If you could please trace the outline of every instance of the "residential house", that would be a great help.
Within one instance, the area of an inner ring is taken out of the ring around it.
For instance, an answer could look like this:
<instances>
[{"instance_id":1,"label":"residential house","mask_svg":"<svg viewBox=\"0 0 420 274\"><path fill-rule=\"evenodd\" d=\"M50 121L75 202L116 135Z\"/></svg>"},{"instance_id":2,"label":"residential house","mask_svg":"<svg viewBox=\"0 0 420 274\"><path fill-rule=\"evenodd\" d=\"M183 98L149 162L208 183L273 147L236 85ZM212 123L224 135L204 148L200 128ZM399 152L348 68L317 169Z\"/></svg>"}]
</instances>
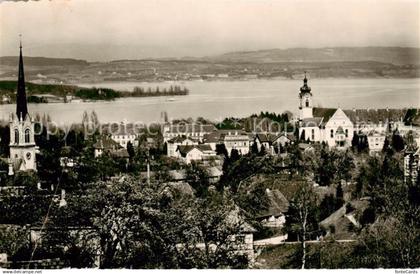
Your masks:
<instances>
[{"instance_id":1,"label":"residential house","mask_svg":"<svg viewBox=\"0 0 420 274\"><path fill-rule=\"evenodd\" d=\"M357 216L361 216L370 203L366 200L360 200L356 201L353 201L345 204L340 208L325 219L319 223L320 227L326 232L325 237L332 237L337 240L351 240L357 237L356 228L360 228L360 224Z\"/></svg>"},{"instance_id":2,"label":"residential house","mask_svg":"<svg viewBox=\"0 0 420 274\"><path fill-rule=\"evenodd\" d=\"M110 136L101 135L95 144L93 145L94 149L94 156L95 158L100 156L104 154L104 153L108 153L112 156L114 156L118 158L128 158L128 153L126 149L125 149L118 143L109 137Z\"/></svg>"},{"instance_id":3,"label":"residential house","mask_svg":"<svg viewBox=\"0 0 420 274\"><path fill-rule=\"evenodd\" d=\"M167 141L167 156L170 157L178 157L177 150L178 146L189 146L198 145L198 141L197 141L185 136L177 136Z\"/></svg>"},{"instance_id":4,"label":"residential house","mask_svg":"<svg viewBox=\"0 0 420 274\"><path fill-rule=\"evenodd\" d=\"M385 142L386 136L385 132L381 132L374 130L373 130L367 134L368 143L369 149L369 153L370 155L374 155L374 154L382 151Z\"/></svg>"},{"instance_id":5,"label":"residential house","mask_svg":"<svg viewBox=\"0 0 420 274\"><path fill-rule=\"evenodd\" d=\"M250 144L250 140L249 136L245 131L241 130L218 130L206 135L205 135L202 142L211 146L213 150L216 150L216 146L219 144L224 144L229 157L233 149L236 149L240 155L245 155L249 153Z\"/></svg>"},{"instance_id":6,"label":"residential house","mask_svg":"<svg viewBox=\"0 0 420 274\"><path fill-rule=\"evenodd\" d=\"M306 143L300 143L299 142L298 147L302 152L306 154L307 153L313 153L315 150L314 146L310 144Z\"/></svg>"},{"instance_id":7,"label":"residential house","mask_svg":"<svg viewBox=\"0 0 420 274\"><path fill-rule=\"evenodd\" d=\"M213 158L216 158L216 152L208 145L180 145L182 146L178 146L176 152L178 153L178 157L183 160L185 161L185 163L189 164L194 161L209 161Z\"/></svg>"},{"instance_id":8,"label":"residential house","mask_svg":"<svg viewBox=\"0 0 420 274\"><path fill-rule=\"evenodd\" d=\"M281 192L277 189L271 190L267 188L265 198L264 198L267 202L267 207L261 210L257 214L257 218L262 224L262 225L266 227L279 228L283 227L286 221L285 213L287 213L289 206L289 202Z\"/></svg>"},{"instance_id":9,"label":"residential house","mask_svg":"<svg viewBox=\"0 0 420 274\"><path fill-rule=\"evenodd\" d=\"M121 122L120 124L116 123L106 124L102 126L103 133L106 134L110 135L111 139L118 143L120 146L126 149L129 142L135 147L139 145L138 141L138 137L140 129L141 129L140 125L136 125L131 123L127 123Z\"/></svg>"}]
</instances>

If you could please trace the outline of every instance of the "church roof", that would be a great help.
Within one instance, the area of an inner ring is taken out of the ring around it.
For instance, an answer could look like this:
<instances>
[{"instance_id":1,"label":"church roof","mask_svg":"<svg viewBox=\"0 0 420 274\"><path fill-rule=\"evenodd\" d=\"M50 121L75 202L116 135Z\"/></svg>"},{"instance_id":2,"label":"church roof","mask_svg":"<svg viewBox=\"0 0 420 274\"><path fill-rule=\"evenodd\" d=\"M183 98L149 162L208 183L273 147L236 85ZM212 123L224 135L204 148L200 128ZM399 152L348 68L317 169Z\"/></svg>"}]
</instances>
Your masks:
<instances>
[{"instance_id":1,"label":"church roof","mask_svg":"<svg viewBox=\"0 0 420 274\"><path fill-rule=\"evenodd\" d=\"M335 108L314 108L313 111L313 116L317 118L322 118L322 122L321 120L322 125L325 125L329 120L335 113L338 110Z\"/></svg>"},{"instance_id":2,"label":"church roof","mask_svg":"<svg viewBox=\"0 0 420 274\"><path fill-rule=\"evenodd\" d=\"M382 122L383 123L391 121L397 122L402 120L406 114L407 111L404 109L354 109L352 110L343 110L345 113L354 124L365 123L373 123L378 124Z\"/></svg>"},{"instance_id":3,"label":"church roof","mask_svg":"<svg viewBox=\"0 0 420 274\"><path fill-rule=\"evenodd\" d=\"M408 111L404 109L355 109L351 110L343 110L343 111L353 124L368 123L373 123L377 124L392 121L401 121L405 116L407 121L413 121L413 124L418 123L420 126L420 110L417 112L418 118L415 118L415 111L412 111L408 116ZM309 118L312 119L322 118L321 125L325 125L331 118L337 110L337 108L313 108L313 114L314 118ZM305 119L303 124L315 121L306 119Z\"/></svg>"},{"instance_id":4,"label":"church roof","mask_svg":"<svg viewBox=\"0 0 420 274\"><path fill-rule=\"evenodd\" d=\"M315 117L311 118L307 118L303 119L303 120L301 124L302 127L311 127L320 126L323 119L323 117Z\"/></svg>"}]
</instances>

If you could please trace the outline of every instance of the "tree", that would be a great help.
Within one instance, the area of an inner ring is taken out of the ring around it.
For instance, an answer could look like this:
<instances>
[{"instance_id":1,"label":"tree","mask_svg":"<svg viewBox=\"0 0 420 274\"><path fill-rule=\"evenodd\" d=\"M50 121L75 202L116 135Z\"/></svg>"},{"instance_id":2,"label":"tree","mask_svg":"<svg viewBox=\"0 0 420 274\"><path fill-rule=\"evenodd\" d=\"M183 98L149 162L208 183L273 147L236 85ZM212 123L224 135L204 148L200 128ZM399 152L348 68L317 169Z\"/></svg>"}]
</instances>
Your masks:
<instances>
[{"instance_id":1,"label":"tree","mask_svg":"<svg viewBox=\"0 0 420 274\"><path fill-rule=\"evenodd\" d=\"M130 140L127 144L127 151L129 155L130 159L133 159L135 155L134 147L133 146Z\"/></svg>"},{"instance_id":2,"label":"tree","mask_svg":"<svg viewBox=\"0 0 420 274\"><path fill-rule=\"evenodd\" d=\"M264 156L266 153L266 149L264 145L261 145L260 151L259 151L258 155L260 156Z\"/></svg>"},{"instance_id":3,"label":"tree","mask_svg":"<svg viewBox=\"0 0 420 274\"><path fill-rule=\"evenodd\" d=\"M29 250L29 242L27 239L28 232L26 228L20 226L12 225L5 225L5 227L0 228L0 253L5 253L9 256L9 260L14 258L21 250Z\"/></svg>"},{"instance_id":4,"label":"tree","mask_svg":"<svg viewBox=\"0 0 420 274\"><path fill-rule=\"evenodd\" d=\"M326 195L321 202L319 207L320 209L320 220L323 220L328 217L337 210L343 205L343 201L338 200L333 194L328 194L330 195Z\"/></svg>"},{"instance_id":5,"label":"tree","mask_svg":"<svg viewBox=\"0 0 420 274\"><path fill-rule=\"evenodd\" d=\"M238 150L236 149L232 149L231 151L230 160L231 162L235 162L235 161L239 160L240 156Z\"/></svg>"},{"instance_id":6,"label":"tree","mask_svg":"<svg viewBox=\"0 0 420 274\"><path fill-rule=\"evenodd\" d=\"M359 147L359 135L355 132L354 134L351 142L353 151Z\"/></svg>"},{"instance_id":7,"label":"tree","mask_svg":"<svg viewBox=\"0 0 420 274\"><path fill-rule=\"evenodd\" d=\"M286 231L293 233L297 233L298 239L301 243L301 268L304 269L306 265L307 255L307 240L310 232L314 232L318 229L317 198L316 194L310 184L306 182L300 182L298 188L290 202L289 215L286 221Z\"/></svg>"},{"instance_id":8,"label":"tree","mask_svg":"<svg viewBox=\"0 0 420 274\"><path fill-rule=\"evenodd\" d=\"M343 201L343 191L342 187L341 182L339 182L336 188L336 197L339 201L340 199L342 203Z\"/></svg>"},{"instance_id":9,"label":"tree","mask_svg":"<svg viewBox=\"0 0 420 274\"><path fill-rule=\"evenodd\" d=\"M209 182L209 176L206 170L202 167L195 163L193 163L187 168L186 173L186 180L196 192L197 197L204 197L208 194Z\"/></svg>"},{"instance_id":10,"label":"tree","mask_svg":"<svg viewBox=\"0 0 420 274\"><path fill-rule=\"evenodd\" d=\"M300 136L300 140L303 142L307 141L306 140L305 135L305 130L302 130L302 132Z\"/></svg>"},{"instance_id":11,"label":"tree","mask_svg":"<svg viewBox=\"0 0 420 274\"><path fill-rule=\"evenodd\" d=\"M258 145L257 145L256 141L254 141L251 146L251 153L255 155L257 155L259 151L258 149Z\"/></svg>"},{"instance_id":12,"label":"tree","mask_svg":"<svg viewBox=\"0 0 420 274\"><path fill-rule=\"evenodd\" d=\"M352 173L355 166L353 160L353 158L349 151L347 151L342 155L336 155L339 157L333 157L333 163L337 163L337 165L336 169L338 172L338 179L340 179L348 181L352 178ZM338 159L338 164L337 162Z\"/></svg>"},{"instance_id":13,"label":"tree","mask_svg":"<svg viewBox=\"0 0 420 274\"><path fill-rule=\"evenodd\" d=\"M223 155L225 158L226 160L228 157L228 152L224 144L216 144L216 154L219 155Z\"/></svg>"},{"instance_id":14,"label":"tree","mask_svg":"<svg viewBox=\"0 0 420 274\"><path fill-rule=\"evenodd\" d=\"M391 144L394 150L398 152L402 151L404 148L404 141L400 134L399 134L397 130L396 129L393 133L392 137Z\"/></svg>"}]
</instances>

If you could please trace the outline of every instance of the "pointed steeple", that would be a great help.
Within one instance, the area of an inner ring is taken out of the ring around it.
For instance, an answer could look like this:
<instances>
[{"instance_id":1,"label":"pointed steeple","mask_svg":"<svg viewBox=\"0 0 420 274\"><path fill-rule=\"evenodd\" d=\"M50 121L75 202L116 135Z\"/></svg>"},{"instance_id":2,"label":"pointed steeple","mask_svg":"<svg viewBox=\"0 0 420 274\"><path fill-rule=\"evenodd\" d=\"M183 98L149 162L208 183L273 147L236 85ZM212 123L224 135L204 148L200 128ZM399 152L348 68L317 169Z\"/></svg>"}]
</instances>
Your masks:
<instances>
[{"instance_id":1,"label":"pointed steeple","mask_svg":"<svg viewBox=\"0 0 420 274\"><path fill-rule=\"evenodd\" d=\"M28 112L27 108L26 93L25 87L24 68L23 64L22 47L22 43L20 40L20 49L19 64L18 81L17 86L16 109L16 113L19 119L20 119L24 120Z\"/></svg>"}]
</instances>

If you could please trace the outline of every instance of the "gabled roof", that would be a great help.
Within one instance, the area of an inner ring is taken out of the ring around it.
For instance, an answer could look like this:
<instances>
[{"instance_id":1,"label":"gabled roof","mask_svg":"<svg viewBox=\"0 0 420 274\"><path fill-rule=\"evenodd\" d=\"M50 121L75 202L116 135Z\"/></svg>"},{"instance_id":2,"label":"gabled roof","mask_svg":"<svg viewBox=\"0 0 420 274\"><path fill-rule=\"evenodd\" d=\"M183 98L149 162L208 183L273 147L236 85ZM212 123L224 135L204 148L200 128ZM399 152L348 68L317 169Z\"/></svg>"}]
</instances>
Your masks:
<instances>
[{"instance_id":1,"label":"gabled roof","mask_svg":"<svg viewBox=\"0 0 420 274\"><path fill-rule=\"evenodd\" d=\"M129 155L127 150L123 148L117 150L111 151L111 156L118 158L128 158L129 156Z\"/></svg>"},{"instance_id":2,"label":"gabled roof","mask_svg":"<svg viewBox=\"0 0 420 274\"><path fill-rule=\"evenodd\" d=\"M322 123L324 126L335 113L338 110L335 108L314 108L313 111L313 116L316 118L322 118Z\"/></svg>"},{"instance_id":3,"label":"gabled roof","mask_svg":"<svg viewBox=\"0 0 420 274\"><path fill-rule=\"evenodd\" d=\"M305 143L299 143L298 145L299 149L305 150L312 149L313 149L313 146L311 144Z\"/></svg>"},{"instance_id":4,"label":"gabled roof","mask_svg":"<svg viewBox=\"0 0 420 274\"><path fill-rule=\"evenodd\" d=\"M280 191L276 189L274 190L266 189L266 194L264 198L267 199L268 204L268 208L264 209L257 213L257 218L261 218L273 216L279 216L287 212L289 207L289 203L287 199L285 197Z\"/></svg>"},{"instance_id":5,"label":"gabled roof","mask_svg":"<svg viewBox=\"0 0 420 274\"><path fill-rule=\"evenodd\" d=\"M96 149L112 150L121 148L121 146L117 142L113 140L109 137L104 135L101 135L97 141L93 146Z\"/></svg>"},{"instance_id":6,"label":"gabled roof","mask_svg":"<svg viewBox=\"0 0 420 274\"><path fill-rule=\"evenodd\" d=\"M216 131L217 129L214 125L210 124L173 124L169 126L169 132L172 133L184 133L184 134L188 133L192 133L211 132Z\"/></svg>"},{"instance_id":7,"label":"gabled roof","mask_svg":"<svg viewBox=\"0 0 420 274\"><path fill-rule=\"evenodd\" d=\"M361 215L364 210L368 207L369 202L367 201L357 200L359 201L354 201L349 204L353 207L353 211L348 212L346 204L333 213L329 216L320 222L320 226L326 229L330 229L331 226L333 226L335 230L334 234L336 239L347 239L353 236L355 233L351 231L350 227L353 226L359 227L359 224L355 218L355 215ZM357 211L360 214L356 214Z\"/></svg>"},{"instance_id":8,"label":"gabled roof","mask_svg":"<svg viewBox=\"0 0 420 274\"><path fill-rule=\"evenodd\" d=\"M257 135L256 133L256 138L258 138L259 139L261 143L266 142L271 143L280 137L279 136L279 135L272 134L268 133L258 133Z\"/></svg>"},{"instance_id":9,"label":"gabled roof","mask_svg":"<svg viewBox=\"0 0 420 274\"><path fill-rule=\"evenodd\" d=\"M303 119L301 123L301 127L316 127L320 126L322 121L323 121L323 117L315 117L311 118L307 118Z\"/></svg>"},{"instance_id":10,"label":"gabled roof","mask_svg":"<svg viewBox=\"0 0 420 274\"><path fill-rule=\"evenodd\" d=\"M196 149L200 150L201 152L212 151L210 145L180 145L179 147L178 145L177 151L179 151L183 157L191 151L191 150Z\"/></svg>"},{"instance_id":11,"label":"gabled roof","mask_svg":"<svg viewBox=\"0 0 420 274\"><path fill-rule=\"evenodd\" d=\"M384 136L387 135L383 132L380 132L376 130L372 130L366 135L369 136Z\"/></svg>"},{"instance_id":12,"label":"gabled roof","mask_svg":"<svg viewBox=\"0 0 420 274\"><path fill-rule=\"evenodd\" d=\"M194 140L188 137L184 136L177 136L173 138L168 141L168 143L181 143L186 140L187 140L187 139L192 141L195 142Z\"/></svg>"},{"instance_id":13,"label":"gabled roof","mask_svg":"<svg viewBox=\"0 0 420 274\"><path fill-rule=\"evenodd\" d=\"M396 122L402 120L407 111L403 109L354 109L352 110L343 110L345 113L354 124L367 123L365 124L372 123L379 124L380 122L384 123L390 121Z\"/></svg>"},{"instance_id":14,"label":"gabled roof","mask_svg":"<svg viewBox=\"0 0 420 274\"><path fill-rule=\"evenodd\" d=\"M217 143L221 141L221 135L219 131L217 131L204 135L203 142L206 143Z\"/></svg>"}]
</instances>

